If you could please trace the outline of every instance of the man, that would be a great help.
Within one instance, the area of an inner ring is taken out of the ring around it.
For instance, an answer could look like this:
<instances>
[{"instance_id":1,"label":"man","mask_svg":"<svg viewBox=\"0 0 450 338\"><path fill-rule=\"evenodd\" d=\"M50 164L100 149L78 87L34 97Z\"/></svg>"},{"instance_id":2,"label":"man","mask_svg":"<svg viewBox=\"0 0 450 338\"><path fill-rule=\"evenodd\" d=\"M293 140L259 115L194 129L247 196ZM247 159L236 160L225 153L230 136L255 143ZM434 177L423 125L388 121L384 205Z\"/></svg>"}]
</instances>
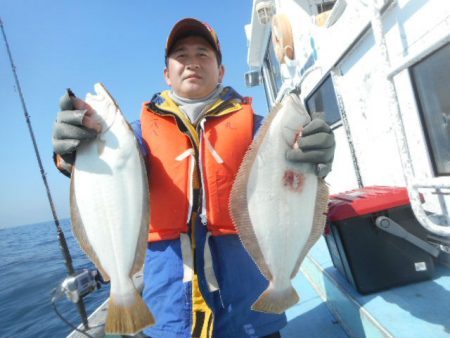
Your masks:
<instances>
[{"instance_id":1,"label":"man","mask_svg":"<svg viewBox=\"0 0 450 338\"><path fill-rule=\"evenodd\" d=\"M147 166L152 209L144 276L143 297L156 318L156 325L145 330L145 334L153 338L188 337L279 337L279 330L287 324L285 316L251 311L251 305L268 284L241 244L230 216L228 206L232 183L243 157L262 119L252 113L251 99L242 97L231 88L221 86L225 71L219 41L215 32L210 26L195 19L183 19L174 26L167 41L165 53L166 65L164 76L171 90L156 94L144 105L140 121L134 124L135 132L141 143ZM62 110L55 125L53 141L57 165L62 171L68 173L78 144L97 135L95 121L83 111L68 110L67 102L62 102ZM315 119L304 129L301 148L285 154L290 160L320 163L322 177L330 170L334 152L334 135L323 120Z\"/></svg>"}]
</instances>

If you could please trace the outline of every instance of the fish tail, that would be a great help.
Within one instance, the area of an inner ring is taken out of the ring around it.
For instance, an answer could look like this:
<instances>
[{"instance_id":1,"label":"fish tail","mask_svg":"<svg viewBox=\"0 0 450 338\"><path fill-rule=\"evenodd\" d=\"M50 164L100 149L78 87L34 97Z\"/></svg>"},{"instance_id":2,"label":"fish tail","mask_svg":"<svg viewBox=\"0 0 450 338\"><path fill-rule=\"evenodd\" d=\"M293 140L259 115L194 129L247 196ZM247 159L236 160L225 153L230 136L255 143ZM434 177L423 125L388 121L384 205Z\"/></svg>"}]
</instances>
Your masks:
<instances>
[{"instance_id":1,"label":"fish tail","mask_svg":"<svg viewBox=\"0 0 450 338\"><path fill-rule=\"evenodd\" d=\"M279 289L274 288L273 282L270 282L268 288L263 292L252 306L252 310L269 313L275 313L280 314L284 312L285 310L299 302L300 299L296 291L289 282L289 288Z\"/></svg>"},{"instance_id":2,"label":"fish tail","mask_svg":"<svg viewBox=\"0 0 450 338\"><path fill-rule=\"evenodd\" d=\"M134 294L125 301L111 295L108 306L108 313L106 321L105 330L105 334L122 335L134 335L141 331L145 328L154 324L155 323L155 319L140 295L134 290Z\"/></svg>"}]
</instances>

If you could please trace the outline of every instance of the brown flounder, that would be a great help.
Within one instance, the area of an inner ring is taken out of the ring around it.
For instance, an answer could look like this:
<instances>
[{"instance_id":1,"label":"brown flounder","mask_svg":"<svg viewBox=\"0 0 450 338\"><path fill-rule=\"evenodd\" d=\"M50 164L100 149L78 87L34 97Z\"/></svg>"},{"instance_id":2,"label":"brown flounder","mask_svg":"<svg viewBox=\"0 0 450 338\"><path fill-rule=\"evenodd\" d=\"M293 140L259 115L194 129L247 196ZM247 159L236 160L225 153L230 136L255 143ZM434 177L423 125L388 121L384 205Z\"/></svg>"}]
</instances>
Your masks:
<instances>
[{"instance_id":1,"label":"brown flounder","mask_svg":"<svg viewBox=\"0 0 450 338\"><path fill-rule=\"evenodd\" d=\"M265 277L269 281L269 285L252 306L253 310L272 313L281 313L298 302L299 297L291 282L299 270L301 264L308 251L321 235L326 219L328 196L328 188L324 181L315 175L315 166L309 163L294 163L286 160L285 155L288 149L297 147L303 126L310 122L310 118L296 94L289 94L272 111L247 152L234 183L231 195L230 210L242 243Z\"/></svg>"},{"instance_id":2,"label":"brown flounder","mask_svg":"<svg viewBox=\"0 0 450 338\"><path fill-rule=\"evenodd\" d=\"M81 246L100 271L104 279L111 281L110 294L105 330L106 334L133 335L155 322L153 316L136 290L131 277L143 267L147 244L149 217L149 194L145 166L137 141L133 132L113 98L102 84L95 84L96 95L88 94L85 102L73 97L72 101L77 109L89 109L101 126L101 130L94 140L81 143L77 151L74 167L71 177L71 214L73 231Z\"/></svg>"}]
</instances>

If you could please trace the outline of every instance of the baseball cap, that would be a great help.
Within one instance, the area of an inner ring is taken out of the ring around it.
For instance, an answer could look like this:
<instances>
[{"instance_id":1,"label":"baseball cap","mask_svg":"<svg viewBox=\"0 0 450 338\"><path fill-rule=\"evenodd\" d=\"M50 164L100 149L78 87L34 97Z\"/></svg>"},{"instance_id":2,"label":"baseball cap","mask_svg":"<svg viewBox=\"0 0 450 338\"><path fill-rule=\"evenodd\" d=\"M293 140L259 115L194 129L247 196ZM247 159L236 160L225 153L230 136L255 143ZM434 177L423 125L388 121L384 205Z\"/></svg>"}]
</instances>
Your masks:
<instances>
[{"instance_id":1,"label":"baseball cap","mask_svg":"<svg viewBox=\"0 0 450 338\"><path fill-rule=\"evenodd\" d=\"M217 35L213 28L207 23L198 20L193 18L186 18L177 22L172 29L166 42L165 55L166 65L167 63L167 58L177 40L193 35L197 35L202 37L206 39L213 49L215 50L219 64L221 64L222 58L221 50L219 40Z\"/></svg>"}]
</instances>

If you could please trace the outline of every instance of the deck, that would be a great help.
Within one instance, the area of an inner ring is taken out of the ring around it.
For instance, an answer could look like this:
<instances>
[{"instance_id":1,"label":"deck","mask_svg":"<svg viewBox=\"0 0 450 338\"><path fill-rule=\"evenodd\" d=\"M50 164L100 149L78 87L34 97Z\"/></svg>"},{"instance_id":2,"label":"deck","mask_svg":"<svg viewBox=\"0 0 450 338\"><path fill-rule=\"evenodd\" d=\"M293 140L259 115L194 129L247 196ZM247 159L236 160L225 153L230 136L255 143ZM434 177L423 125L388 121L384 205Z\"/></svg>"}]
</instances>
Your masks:
<instances>
[{"instance_id":1,"label":"deck","mask_svg":"<svg viewBox=\"0 0 450 338\"><path fill-rule=\"evenodd\" d=\"M302 265L301 272L293 281L294 286L300 295L301 301L286 312L288 324L281 332L282 338L303 338L388 337L404 338L421 337L446 338L450 337L450 312L448 308L450 301L450 268L442 264L436 264L435 277L431 280L395 288L368 295L360 295L334 267L324 239L322 237L308 255ZM103 322L106 316L107 302L90 317L89 321L93 328L88 332L95 337L103 337ZM80 333L75 332L67 337L73 338L86 337ZM141 283L142 278L138 276L135 283ZM112 338L118 336L106 336Z\"/></svg>"}]
</instances>

